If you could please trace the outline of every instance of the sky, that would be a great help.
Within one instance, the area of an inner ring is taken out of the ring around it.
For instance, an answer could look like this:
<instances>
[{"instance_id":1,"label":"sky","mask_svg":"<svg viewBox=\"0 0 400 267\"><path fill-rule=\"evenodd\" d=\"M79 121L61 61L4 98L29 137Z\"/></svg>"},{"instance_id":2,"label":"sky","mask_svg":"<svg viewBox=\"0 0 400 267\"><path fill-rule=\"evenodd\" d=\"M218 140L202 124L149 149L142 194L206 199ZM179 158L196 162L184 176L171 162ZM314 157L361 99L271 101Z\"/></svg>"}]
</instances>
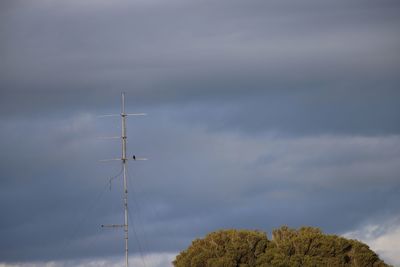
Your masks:
<instances>
[{"instance_id":1,"label":"sky","mask_svg":"<svg viewBox=\"0 0 400 267\"><path fill-rule=\"evenodd\" d=\"M118 117L99 118L101 114L119 114L121 92L126 92L126 108L129 113L146 112L148 116L128 118L128 155L145 156L149 161L128 162L130 236L130 261L136 266L159 267L168 266L178 252L188 247L193 239L202 237L213 230L232 228L264 230L270 238L272 229L285 225L292 227L315 226L327 232L364 241L387 262L400 266L400 183L400 2L393 0L365 1L223 0L172 1L150 0L75 0L65 1L43 0L3 0L0 4L0 267L119 266L123 260L123 233L118 230L100 228L101 224L123 223L121 164L117 162L98 162L120 156L120 141L100 138L120 135L121 123Z\"/></svg>"}]
</instances>

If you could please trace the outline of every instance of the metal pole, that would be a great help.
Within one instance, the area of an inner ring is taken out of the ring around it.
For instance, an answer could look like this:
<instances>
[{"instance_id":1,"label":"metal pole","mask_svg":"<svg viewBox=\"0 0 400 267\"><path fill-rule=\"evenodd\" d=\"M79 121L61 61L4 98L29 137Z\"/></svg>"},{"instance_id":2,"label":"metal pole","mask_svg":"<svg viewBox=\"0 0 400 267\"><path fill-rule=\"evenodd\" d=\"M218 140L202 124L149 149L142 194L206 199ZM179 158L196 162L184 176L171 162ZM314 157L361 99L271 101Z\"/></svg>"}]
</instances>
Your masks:
<instances>
[{"instance_id":1,"label":"metal pole","mask_svg":"<svg viewBox=\"0 0 400 267\"><path fill-rule=\"evenodd\" d=\"M122 103L121 110L122 132L122 137L121 135L122 143L122 157L123 171L124 199L124 228L125 250L125 266L128 267L128 200L127 193L128 195L127 186L126 165L127 158L126 157L126 143L127 139L126 130L126 118L127 114L125 112L125 93L122 93L121 98Z\"/></svg>"},{"instance_id":2,"label":"metal pole","mask_svg":"<svg viewBox=\"0 0 400 267\"><path fill-rule=\"evenodd\" d=\"M125 251L125 267L129 267L128 258L128 228L129 230L128 223L128 201L127 178L127 169L126 165L128 161L126 154L127 153L126 146L127 142L126 125L126 116L139 116L146 115L146 113L125 113L125 93L121 93L121 114L114 114L102 115L101 117L117 116L121 116L121 137L110 137L113 138L121 138L122 152L121 158L116 158L101 160L99 161L114 161L112 160L122 161L123 181L123 191L124 213L124 224L101 225L101 227L105 227L118 228L120 227L124 229ZM133 155L133 160L148 160L145 158L140 158Z\"/></svg>"}]
</instances>

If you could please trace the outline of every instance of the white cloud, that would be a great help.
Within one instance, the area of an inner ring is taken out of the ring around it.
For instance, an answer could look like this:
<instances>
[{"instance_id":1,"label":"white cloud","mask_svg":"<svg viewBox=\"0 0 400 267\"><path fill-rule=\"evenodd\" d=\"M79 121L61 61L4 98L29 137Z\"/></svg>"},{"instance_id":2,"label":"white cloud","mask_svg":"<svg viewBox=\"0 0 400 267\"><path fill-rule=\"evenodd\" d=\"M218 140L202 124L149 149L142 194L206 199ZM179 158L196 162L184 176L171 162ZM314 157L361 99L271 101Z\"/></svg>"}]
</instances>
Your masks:
<instances>
[{"instance_id":1,"label":"white cloud","mask_svg":"<svg viewBox=\"0 0 400 267\"><path fill-rule=\"evenodd\" d=\"M344 234L345 237L359 240L369 245L369 247L379 255L386 263L392 264L396 266L400 266L400 223L400 217L397 217L383 224L377 224L373 223L366 225L360 229L350 232Z\"/></svg>"},{"instance_id":2,"label":"white cloud","mask_svg":"<svg viewBox=\"0 0 400 267\"><path fill-rule=\"evenodd\" d=\"M73 260L61 261L38 262L16 263L0 263L0 267L117 267L124 266L124 259L118 258L110 258L104 259L96 258L94 259ZM131 256L129 260L129 265L139 267L163 267L172 266L172 262L176 255L176 253L152 253L154 254L149 254L142 257L138 255Z\"/></svg>"}]
</instances>

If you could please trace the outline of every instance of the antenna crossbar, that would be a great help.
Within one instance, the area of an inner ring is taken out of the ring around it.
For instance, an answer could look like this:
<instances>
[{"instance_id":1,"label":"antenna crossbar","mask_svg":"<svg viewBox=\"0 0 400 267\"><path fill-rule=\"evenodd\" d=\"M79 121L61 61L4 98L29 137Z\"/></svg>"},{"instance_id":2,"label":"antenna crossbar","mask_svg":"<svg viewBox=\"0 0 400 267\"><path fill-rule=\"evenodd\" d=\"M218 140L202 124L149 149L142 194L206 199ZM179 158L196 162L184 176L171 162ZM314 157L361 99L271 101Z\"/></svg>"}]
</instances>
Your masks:
<instances>
[{"instance_id":1,"label":"antenna crossbar","mask_svg":"<svg viewBox=\"0 0 400 267\"><path fill-rule=\"evenodd\" d=\"M122 224L109 224L107 225L101 225L101 227L116 228L120 228L126 226Z\"/></svg>"},{"instance_id":2,"label":"antenna crossbar","mask_svg":"<svg viewBox=\"0 0 400 267\"><path fill-rule=\"evenodd\" d=\"M146 113L122 113L118 114L107 114L96 116L99 118L106 117L110 117L127 116L145 116L148 114Z\"/></svg>"},{"instance_id":3,"label":"antenna crossbar","mask_svg":"<svg viewBox=\"0 0 400 267\"><path fill-rule=\"evenodd\" d=\"M105 136L96 137L99 139L119 139L122 137L118 136L109 136L111 137Z\"/></svg>"}]
</instances>

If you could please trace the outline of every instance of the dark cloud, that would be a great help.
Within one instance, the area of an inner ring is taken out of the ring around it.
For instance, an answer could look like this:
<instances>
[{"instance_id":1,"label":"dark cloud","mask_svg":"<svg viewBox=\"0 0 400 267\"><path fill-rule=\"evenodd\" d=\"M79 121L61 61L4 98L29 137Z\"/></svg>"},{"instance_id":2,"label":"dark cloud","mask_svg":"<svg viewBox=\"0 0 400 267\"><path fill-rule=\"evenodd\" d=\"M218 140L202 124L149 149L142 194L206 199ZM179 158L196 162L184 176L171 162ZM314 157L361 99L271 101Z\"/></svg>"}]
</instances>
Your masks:
<instances>
[{"instance_id":1,"label":"dark cloud","mask_svg":"<svg viewBox=\"0 0 400 267\"><path fill-rule=\"evenodd\" d=\"M394 114L400 112L394 100L398 97L399 34L397 13L399 6L394 1L384 1L378 5L374 2L322 4L315 1L308 1L300 5L286 1L243 3L239 1L212 3L206 1L195 3L177 1L166 4L158 2L149 3L120 1L112 5L103 2L82 4L73 1L65 4L48 2L34 3L22 2L6 11L1 33L3 37L2 114L35 113L39 112L94 108L110 106L108 99L122 89L131 92L138 104L186 103L210 101L222 104L230 99L257 98L260 103L250 101L233 105L240 107L236 112L241 113L249 108L265 114L274 114L275 122L266 119L265 123L277 128L300 130L316 125L323 131L338 130L397 133L399 123ZM236 116L237 124L248 127L248 120ZM342 127L338 125L343 118L349 118ZM283 121L297 121L289 127ZM275 125L278 121L284 125Z\"/></svg>"},{"instance_id":2,"label":"dark cloud","mask_svg":"<svg viewBox=\"0 0 400 267\"><path fill-rule=\"evenodd\" d=\"M398 180L399 136L360 137L354 136L280 137L273 134L265 136L249 137L227 132L211 132L200 126L194 127L175 117L165 109L153 109L149 118L129 120L129 149L133 154L150 156L151 161L129 167L131 215L143 247L148 251L174 251L182 249L194 238L214 229L235 227L263 229L267 230L282 224L319 226L330 232L345 232L373 217L391 218L387 214L398 214ZM1 210L8 215L1 222L1 232L4 242L2 258L9 260L46 260L60 258L88 257L99 255L114 255L120 251L121 245L117 232L105 232L98 226L104 223L116 223L122 219L120 179L114 180L111 192L106 179L119 171L119 164L109 163L105 164L95 163L97 159L117 156L119 145L113 141L102 141L91 138L101 132L111 134L117 127L111 118L96 122L93 116L82 115L72 119L29 125L29 129L37 139L22 139L20 135L13 135L11 131L22 132L27 123L6 124L3 147L8 153L2 156L2 171ZM132 251L139 252L139 247L132 237ZM17 151L11 149L18 140L22 140Z\"/></svg>"},{"instance_id":3,"label":"dark cloud","mask_svg":"<svg viewBox=\"0 0 400 267\"><path fill-rule=\"evenodd\" d=\"M115 1L111 4L105 1L14 1L2 2L0 30L1 43L0 88L0 211L1 259L8 262L67 258L71 259L119 255L122 245L119 233L100 229L102 223L118 223L122 218L120 179L114 180L111 192L107 180L120 171L117 163L98 164L97 159L118 157L120 145L115 141L98 140L96 136L118 135L120 123L112 118L97 120L95 115L119 112L119 92L127 90L128 108L131 112L144 111L151 115L146 118L129 118L129 152L148 157L152 160L129 167L131 215L144 252L173 252L183 249L194 238L219 228L241 227L269 230L282 224L294 226L314 225L335 233L350 231L373 220L388 220L399 213L399 129L399 57L397 52L400 42L398 13L400 6L396 1L363 1L324 3L309 0L301 3L278 1L195 1ZM132 237L132 252L137 253L141 248Z\"/></svg>"}]
</instances>

